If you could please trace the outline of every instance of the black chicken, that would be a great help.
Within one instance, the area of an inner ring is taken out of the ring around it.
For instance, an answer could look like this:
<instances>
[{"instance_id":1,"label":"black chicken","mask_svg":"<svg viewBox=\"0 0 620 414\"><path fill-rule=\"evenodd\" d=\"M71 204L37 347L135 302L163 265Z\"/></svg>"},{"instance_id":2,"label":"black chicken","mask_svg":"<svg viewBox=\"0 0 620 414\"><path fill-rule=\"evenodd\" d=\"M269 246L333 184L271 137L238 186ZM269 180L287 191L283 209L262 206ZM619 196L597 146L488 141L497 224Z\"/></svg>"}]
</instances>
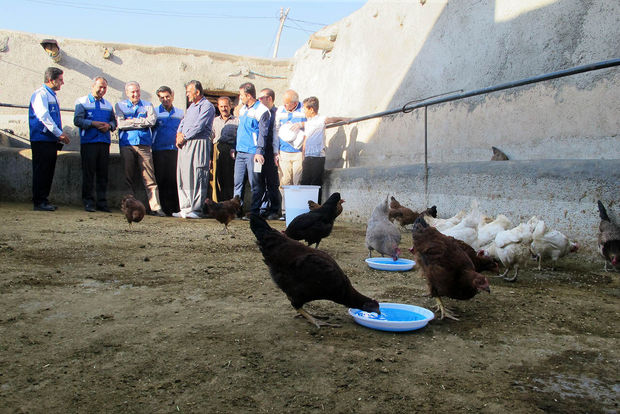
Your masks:
<instances>
[{"instance_id":1,"label":"black chicken","mask_svg":"<svg viewBox=\"0 0 620 414\"><path fill-rule=\"evenodd\" d=\"M330 300L348 307L356 308L369 312L380 313L378 302L358 292L351 284L347 277L332 257L322 251L312 248L290 238L269 226L265 220L253 213L250 217L250 227L256 237L257 243L270 270L271 276L276 285L286 294L294 308L310 322L319 328L323 325L336 326L323 321L318 320L302 308L305 303L316 300Z\"/></svg>"},{"instance_id":2,"label":"black chicken","mask_svg":"<svg viewBox=\"0 0 620 414\"><path fill-rule=\"evenodd\" d=\"M316 243L317 249L320 241L331 233L334 221L337 216L338 205L341 198L339 193L337 192L332 194L326 202L321 205L321 207L298 216L294 218L286 229L285 234L289 237L295 240L305 240L310 245Z\"/></svg>"}]
</instances>

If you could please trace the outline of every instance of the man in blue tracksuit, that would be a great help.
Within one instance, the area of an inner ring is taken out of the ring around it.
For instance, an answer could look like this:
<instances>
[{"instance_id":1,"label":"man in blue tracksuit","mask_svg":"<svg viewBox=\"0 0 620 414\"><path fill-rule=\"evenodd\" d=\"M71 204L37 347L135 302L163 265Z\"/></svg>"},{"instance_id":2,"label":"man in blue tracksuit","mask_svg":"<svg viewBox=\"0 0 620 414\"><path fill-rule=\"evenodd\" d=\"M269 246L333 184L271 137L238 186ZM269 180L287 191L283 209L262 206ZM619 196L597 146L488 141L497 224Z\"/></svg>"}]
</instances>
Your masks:
<instances>
[{"instance_id":1,"label":"man in blue tracksuit","mask_svg":"<svg viewBox=\"0 0 620 414\"><path fill-rule=\"evenodd\" d=\"M111 137L110 132L117 128L112 104L103 98L107 90L108 83L106 79L100 76L94 79L91 94L80 98L75 102L74 125L80 129L80 149L82 165L82 198L85 210L89 212L100 211L109 212L107 197L108 172Z\"/></svg>"},{"instance_id":2,"label":"man in blue tracksuit","mask_svg":"<svg viewBox=\"0 0 620 414\"><path fill-rule=\"evenodd\" d=\"M166 86L162 86L155 91L162 105L154 109L157 117L157 122L153 130L153 140L152 151L156 182L159 188L160 202L163 210L166 215L172 215L172 213L179 211L179 205L176 176L177 172L177 157L176 136L177 130L184 116L183 110L173 106L174 94L170 87Z\"/></svg>"},{"instance_id":3,"label":"man in blue tracksuit","mask_svg":"<svg viewBox=\"0 0 620 414\"><path fill-rule=\"evenodd\" d=\"M250 212L258 215L264 191L264 184L260 173L254 167L260 165L261 170L264 163L265 144L269 130L270 113L268 108L256 99L256 89L252 83L246 82L240 86L239 91L240 101L243 105L239 114L239 124L237 132L237 138L234 177L234 195L239 197L243 202L244 184L244 178L247 171L252 195Z\"/></svg>"},{"instance_id":4,"label":"man in blue tracksuit","mask_svg":"<svg viewBox=\"0 0 620 414\"><path fill-rule=\"evenodd\" d=\"M57 156L57 151L65 144L71 143L69 137L62 131L60 109L56 94L64 83L63 70L53 67L47 67L44 76L44 85L33 93L29 107L29 125L32 156L33 177L32 186L34 210L39 211L55 211L57 207L49 203L48 197L51 189Z\"/></svg>"}]
</instances>

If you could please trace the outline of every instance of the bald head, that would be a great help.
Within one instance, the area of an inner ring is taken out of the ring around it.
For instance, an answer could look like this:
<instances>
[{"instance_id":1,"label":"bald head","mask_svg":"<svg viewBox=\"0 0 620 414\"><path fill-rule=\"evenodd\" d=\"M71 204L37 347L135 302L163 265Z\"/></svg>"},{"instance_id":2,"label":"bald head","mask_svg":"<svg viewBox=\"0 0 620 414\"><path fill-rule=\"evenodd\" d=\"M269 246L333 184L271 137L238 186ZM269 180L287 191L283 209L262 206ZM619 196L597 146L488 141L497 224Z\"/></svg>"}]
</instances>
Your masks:
<instances>
[{"instance_id":1,"label":"bald head","mask_svg":"<svg viewBox=\"0 0 620 414\"><path fill-rule=\"evenodd\" d=\"M290 89L286 91L285 92L283 96L283 104L286 110L290 112L294 110L297 106L299 102L299 96L297 92L291 89Z\"/></svg>"}]
</instances>

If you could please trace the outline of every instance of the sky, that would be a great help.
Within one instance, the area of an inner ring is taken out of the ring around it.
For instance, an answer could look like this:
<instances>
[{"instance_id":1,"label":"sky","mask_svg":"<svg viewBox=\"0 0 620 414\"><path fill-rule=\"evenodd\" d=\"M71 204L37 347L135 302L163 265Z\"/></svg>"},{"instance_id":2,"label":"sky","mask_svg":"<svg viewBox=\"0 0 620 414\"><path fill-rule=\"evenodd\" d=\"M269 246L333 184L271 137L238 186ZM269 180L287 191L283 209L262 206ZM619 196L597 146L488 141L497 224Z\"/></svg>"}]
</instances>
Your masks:
<instances>
[{"instance_id":1,"label":"sky","mask_svg":"<svg viewBox=\"0 0 620 414\"><path fill-rule=\"evenodd\" d=\"M325 26L336 22L360 9L367 1L333 1L325 0L303 1L267 1L157 0L104 0L0 0L0 28L40 34L56 37L91 40L105 42L160 46L169 46L259 57L271 57L273 53L281 8L290 9L282 33L277 58L289 58L306 43L310 35Z\"/></svg>"}]
</instances>

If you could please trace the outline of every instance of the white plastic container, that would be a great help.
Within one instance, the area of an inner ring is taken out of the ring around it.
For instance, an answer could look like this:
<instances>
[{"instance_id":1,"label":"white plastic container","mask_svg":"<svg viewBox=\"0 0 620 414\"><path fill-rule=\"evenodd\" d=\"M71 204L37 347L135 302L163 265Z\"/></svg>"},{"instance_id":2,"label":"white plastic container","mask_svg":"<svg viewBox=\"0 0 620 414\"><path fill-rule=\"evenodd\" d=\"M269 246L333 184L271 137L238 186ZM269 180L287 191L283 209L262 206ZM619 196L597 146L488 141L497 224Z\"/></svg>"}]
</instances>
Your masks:
<instances>
[{"instance_id":1,"label":"white plastic container","mask_svg":"<svg viewBox=\"0 0 620 414\"><path fill-rule=\"evenodd\" d=\"M308 205L308 201L311 200L318 203L318 193L321 186L309 185L289 185L283 186L284 192L284 198L286 209L286 226L288 227L292 220L299 215L310 211Z\"/></svg>"}]
</instances>

